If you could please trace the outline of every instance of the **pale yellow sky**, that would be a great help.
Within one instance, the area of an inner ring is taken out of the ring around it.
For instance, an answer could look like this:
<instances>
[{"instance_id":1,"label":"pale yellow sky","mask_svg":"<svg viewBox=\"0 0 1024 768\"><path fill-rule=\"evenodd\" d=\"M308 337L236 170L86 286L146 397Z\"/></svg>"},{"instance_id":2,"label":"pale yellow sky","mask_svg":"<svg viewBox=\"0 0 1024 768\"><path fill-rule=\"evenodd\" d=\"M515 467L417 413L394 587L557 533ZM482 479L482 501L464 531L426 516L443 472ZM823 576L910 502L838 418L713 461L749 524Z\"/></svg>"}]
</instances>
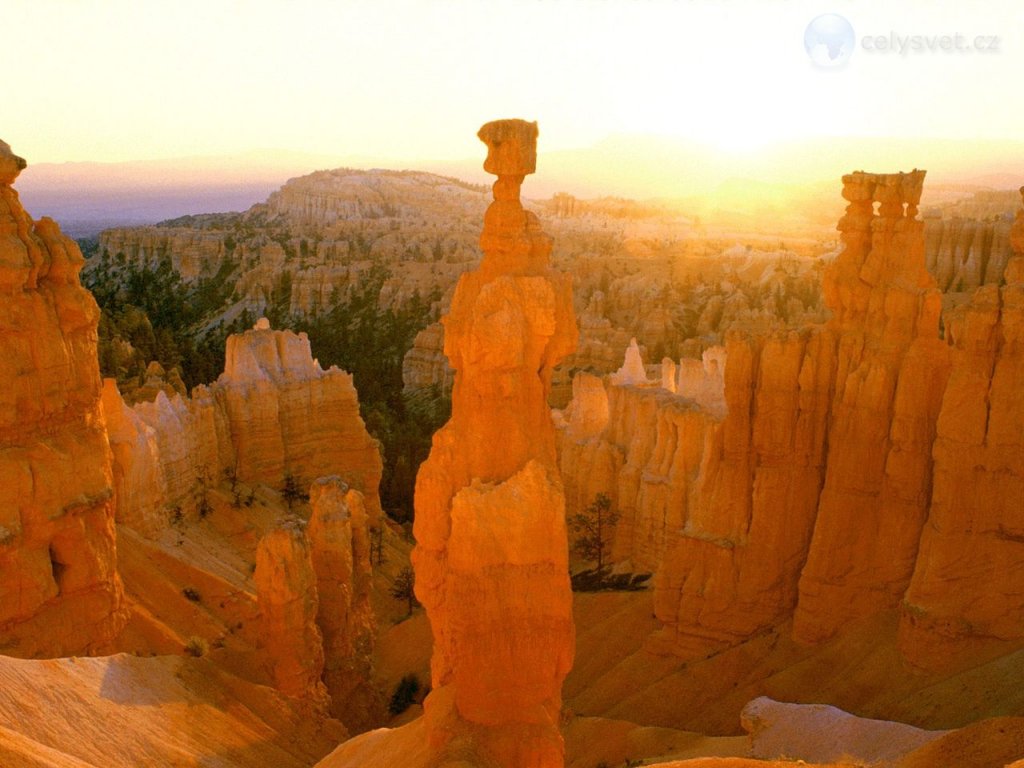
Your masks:
<instances>
[{"instance_id":1,"label":"pale yellow sky","mask_svg":"<svg viewBox=\"0 0 1024 768\"><path fill-rule=\"evenodd\" d=\"M474 128L491 118L517 116L539 120L545 151L588 146L613 133L644 133L710 141L726 148L749 148L770 140L823 136L925 136L969 139L1024 138L1024 1L988 0L983 3L912 0L460 0L243 2L239 0L5 0L2 10L5 31L0 60L6 83L0 101L0 136L31 162L110 161L235 153L263 147L411 162L477 156ZM848 63L839 69L819 69L810 61L802 41L808 21L824 12L842 14L854 28L856 45ZM873 39L892 35L980 37L998 36L998 50L878 52Z\"/></svg>"}]
</instances>

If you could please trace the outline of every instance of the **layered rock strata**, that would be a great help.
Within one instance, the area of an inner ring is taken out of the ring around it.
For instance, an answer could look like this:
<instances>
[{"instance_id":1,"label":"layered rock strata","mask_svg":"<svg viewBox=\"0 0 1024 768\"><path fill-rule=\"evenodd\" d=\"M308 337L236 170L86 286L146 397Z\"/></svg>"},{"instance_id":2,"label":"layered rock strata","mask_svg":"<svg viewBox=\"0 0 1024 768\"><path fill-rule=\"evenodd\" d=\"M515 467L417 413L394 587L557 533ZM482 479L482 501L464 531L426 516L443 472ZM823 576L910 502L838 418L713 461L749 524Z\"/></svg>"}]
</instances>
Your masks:
<instances>
[{"instance_id":1,"label":"layered rock strata","mask_svg":"<svg viewBox=\"0 0 1024 768\"><path fill-rule=\"evenodd\" d=\"M548 266L551 243L534 215L524 210L519 199L520 183L535 169L537 125L514 119L485 124L478 135L489 147L484 169L498 176L480 240L484 258L478 270L462 275L445 324L445 351L455 372L451 420L435 434L432 451L417 475L414 562L417 595L426 608L433 632L432 690L424 705L432 764L544 768L563 765L563 744L559 729L562 682L571 665L574 644L563 493L556 460L555 435L547 403L553 367L574 349L577 337L569 278Z\"/></svg>"},{"instance_id":2,"label":"layered rock strata","mask_svg":"<svg viewBox=\"0 0 1024 768\"><path fill-rule=\"evenodd\" d=\"M691 391L712 406L699 408L705 420L718 420L711 435L702 437L698 454L689 458L688 485L694 489L679 525L668 530L662 564L656 575L655 612L683 653L735 642L774 624L790 612L795 601L797 582L812 532L825 459L825 435L835 356L829 335L811 331L790 331L754 336L732 331L725 340L726 362L720 399L712 396L720 374L711 363L695 388L682 387L677 398ZM695 447L684 442L681 449L693 451Z\"/></svg>"},{"instance_id":3,"label":"layered rock strata","mask_svg":"<svg viewBox=\"0 0 1024 768\"><path fill-rule=\"evenodd\" d=\"M10 656L54 656L81 653L104 646L119 632L126 619L121 582L117 574L111 456L100 405L101 382L97 357L98 306L78 280L83 259L78 247L47 217L35 223L22 207L12 183L26 163L0 141L0 336L4 341L0 385L0 652Z\"/></svg>"}]
</instances>

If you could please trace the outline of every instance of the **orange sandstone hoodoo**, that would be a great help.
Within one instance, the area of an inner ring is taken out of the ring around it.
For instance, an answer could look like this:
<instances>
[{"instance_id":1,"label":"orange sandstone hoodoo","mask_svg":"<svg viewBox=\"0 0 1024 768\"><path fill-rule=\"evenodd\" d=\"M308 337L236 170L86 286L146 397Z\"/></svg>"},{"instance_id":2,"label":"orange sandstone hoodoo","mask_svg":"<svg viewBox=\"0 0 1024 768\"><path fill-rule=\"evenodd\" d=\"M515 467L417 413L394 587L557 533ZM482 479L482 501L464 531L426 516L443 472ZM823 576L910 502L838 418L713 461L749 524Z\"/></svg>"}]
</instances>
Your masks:
<instances>
[{"instance_id":1,"label":"orange sandstone hoodoo","mask_svg":"<svg viewBox=\"0 0 1024 768\"><path fill-rule=\"evenodd\" d=\"M534 214L523 209L518 196L525 175L535 170L537 125L520 120L502 120L483 125L478 135L489 147L484 169L498 176L480 240L484 256L479 269L461 276L445 321L445 351L455 372L451 420L434 435L432 451L417 475L414 564L417 596L426 608L433 632L432 690L424 705L432 764L544 768L564 765L563 744L559 729L562 683L571 666L574 644L563 491L557 464L554 429L547 403L553 367L575 348L578 333L572 307L571 278L550 268L551 243Z\"/></svg>"}]
</instances>

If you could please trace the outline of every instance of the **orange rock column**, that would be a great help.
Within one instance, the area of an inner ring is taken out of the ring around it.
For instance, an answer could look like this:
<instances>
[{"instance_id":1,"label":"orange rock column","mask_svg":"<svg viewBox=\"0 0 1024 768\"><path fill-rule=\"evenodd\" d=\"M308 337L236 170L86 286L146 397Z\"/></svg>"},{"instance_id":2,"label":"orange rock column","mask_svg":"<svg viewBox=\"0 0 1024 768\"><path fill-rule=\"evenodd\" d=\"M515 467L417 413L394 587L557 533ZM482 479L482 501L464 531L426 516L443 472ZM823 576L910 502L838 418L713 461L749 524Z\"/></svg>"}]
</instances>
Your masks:
<instances>
[{"instance_id":1,"label":"orange rock column","mask_svg":"<svg viewBox=\"0 0 1024 768\"><path fill-rule=\"evenodd\" d=\"M380 720L383 708L370 683L373 671L373 649L376 623L371 602L372 580L369 533L369 520L363 495L357 490L351 489L336 475L315 480L310 489L311 514L307 530L319 601L317 623L323 636L324 660L324 681L332 700L331 712L353 730L366 730Z\"/></svg>"},{"instance_id":2,"label":"orange rock column","mask_svg":"<svg viewBox=\"0 0 1024 768\"><path fill-rule=\"evenodd\" d=\"M305 696L318 700L324 699L324 689L320 681L324 667L323 639L316 622L319 608L319 600L310 544L301 524L295 521L288 521L271 531L261 539L257 550L254 577L260 614L260 642L276 688L287 696Z\"/></svg>"},{"instance_id":3,"label":"orange rock column","mask_svg":"<svg viewBox=\"0 0 1024 768\"><path fill-rule=\"evenodd\" d=\"M929 502L935 426L949 369L949 348L938 336L941 295L925 267L923 222L916 217L925 171L895 174L854 173L843 177L843 197L850 203L838 226L845 247L824 275L825 301L834 314L827 327L838 338L835 389L830 416L827 468L811 545L799 586L799 601L794 619L794 637L815 643L833 636L845 623L896 607L909 583Z\"/></svg>"},{"instance_id":4,"label":"orange rock column","mask_svg":"<svg viewBox=\"0 0 1024 768\"><path fill-rule=\"evenodd\" d=\"M434 435L432 451L417 475L414 561L417 597L425 605L433 632L432 691L424 704L432 764L544 768L564 765L563 746L559 728L562 683L571 666L574 644L563 492L557 465L554 430L547 401L553 367L576 347L577 336L569 276L554 271L549 264L551 244L534 215L522 208L518 195L524 176L535 171L537 124L504 119L483 126L478 135L489 147L484 169L498 176L480 242L485 255L479 269L460 278L445 325L445 351L455 372L451 420Z\"/></svg>"}]
</instances>

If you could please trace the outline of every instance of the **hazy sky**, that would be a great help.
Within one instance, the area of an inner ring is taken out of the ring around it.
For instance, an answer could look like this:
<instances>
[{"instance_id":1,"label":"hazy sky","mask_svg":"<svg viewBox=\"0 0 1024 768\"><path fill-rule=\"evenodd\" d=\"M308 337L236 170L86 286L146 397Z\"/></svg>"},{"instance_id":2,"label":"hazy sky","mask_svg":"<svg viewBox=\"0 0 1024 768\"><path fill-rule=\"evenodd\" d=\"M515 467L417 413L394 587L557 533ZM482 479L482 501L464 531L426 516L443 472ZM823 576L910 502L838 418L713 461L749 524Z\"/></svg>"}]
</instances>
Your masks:
<instances>
[{"instance_id":1,"label":"hazy sky","mask_svg":"<svg viewBox=\"0 0 1024 768\"><path fill-rule=\"evenodd\" d=\"M474 129L490 118L517 116L539 120L544 150L587 146L610 134L634 132L708 140L726 147L748 147L767 140L821 135L922 136L981 139L1024 137L1024 1L991 0L981 3L911 0L514 0L350 0L274 2L204 0L4 0L5 34L0 56L6 83L0 101L0 135L31 162L106 161L231 153L264 147L406 160L459 158L479 155ZM803 48L807 22L822 13L842 14L853 26L856 44L849 62L838 69L818 69ZM863 39L961 34L967 45L998 35L998 50L878 52L864 47Z\"/></svg>"}]
</instances>

